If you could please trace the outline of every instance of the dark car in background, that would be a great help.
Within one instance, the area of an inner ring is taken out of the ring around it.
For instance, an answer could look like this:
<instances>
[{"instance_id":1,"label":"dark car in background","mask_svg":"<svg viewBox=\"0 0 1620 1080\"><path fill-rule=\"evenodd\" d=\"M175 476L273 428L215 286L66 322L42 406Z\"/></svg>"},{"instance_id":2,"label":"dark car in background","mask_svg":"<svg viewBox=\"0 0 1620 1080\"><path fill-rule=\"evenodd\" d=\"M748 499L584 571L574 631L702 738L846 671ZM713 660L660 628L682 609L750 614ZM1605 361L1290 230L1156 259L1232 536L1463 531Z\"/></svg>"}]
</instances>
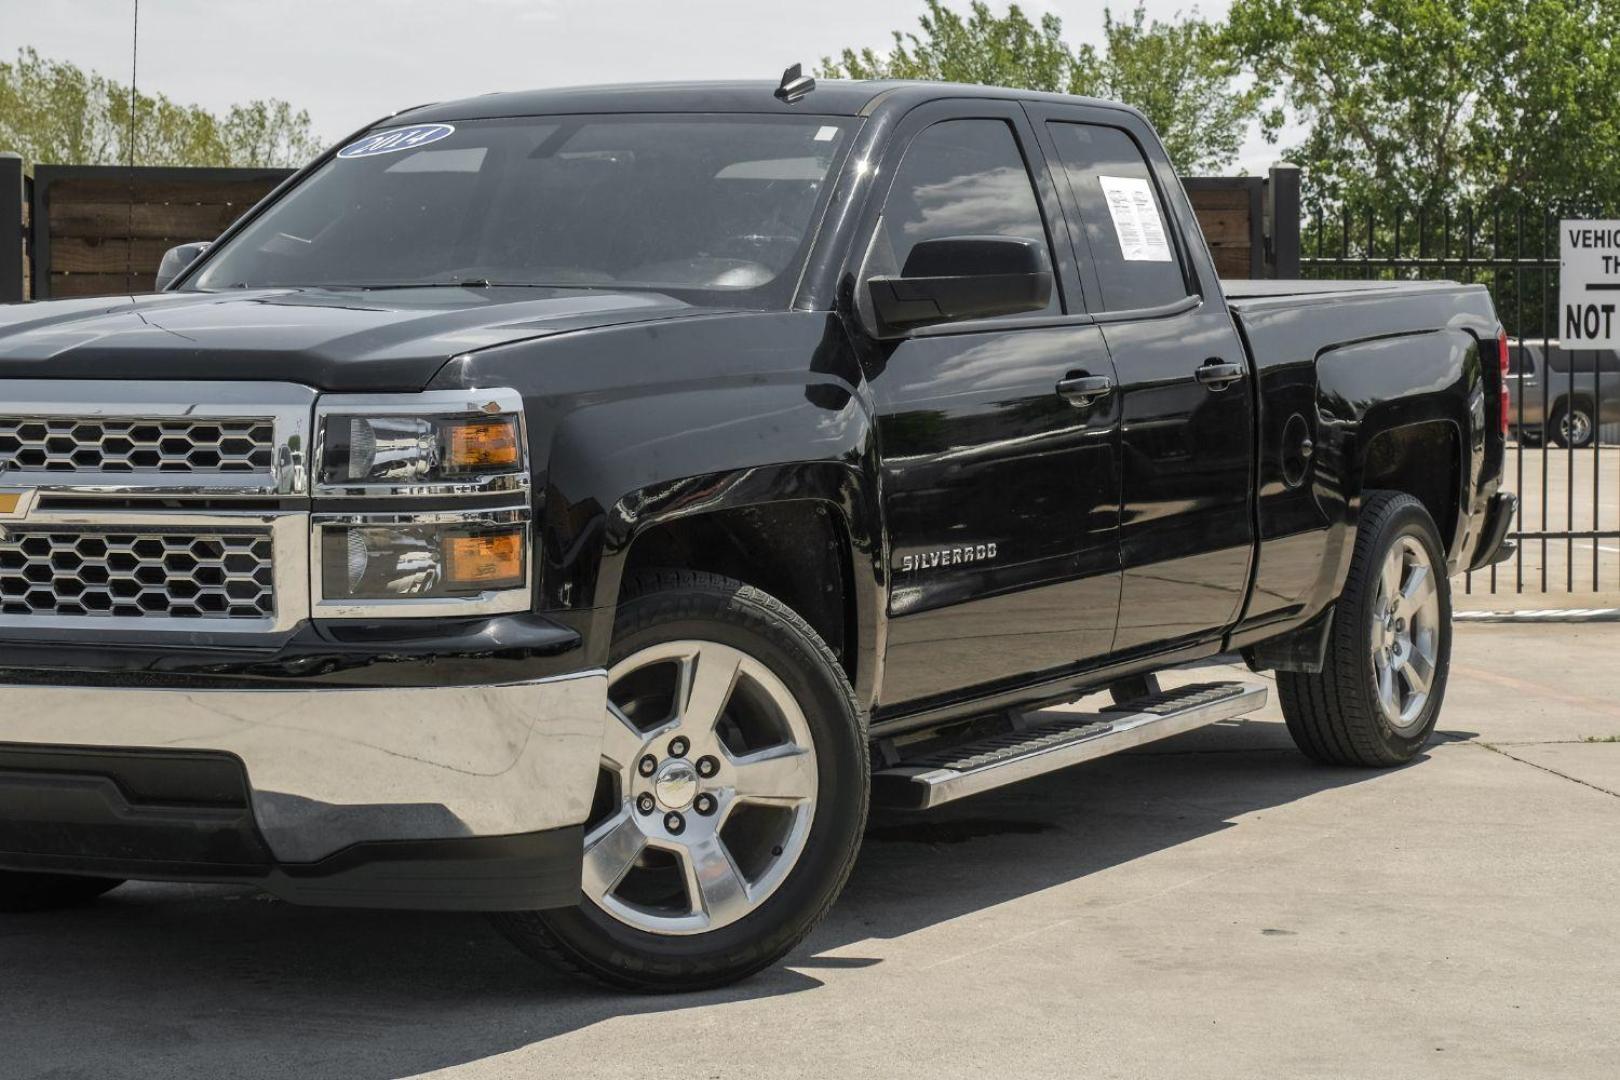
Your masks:
<instances>
[{"instance_id":1,"label":"dark car in background","mask_svg":"<svg viewBox=\"0 0 1620 1080\"><path fill-rule=\"evenodd\" d=\"M1568 349L1555 339L1509 339L1509 375L1513 402L1508 418L1522 445L1541 445L1545 438L1560 446L1585 447L1598 439L1601 425L1620 423L1620 351L1601 349Z\"/></svg>"}]
</instances>

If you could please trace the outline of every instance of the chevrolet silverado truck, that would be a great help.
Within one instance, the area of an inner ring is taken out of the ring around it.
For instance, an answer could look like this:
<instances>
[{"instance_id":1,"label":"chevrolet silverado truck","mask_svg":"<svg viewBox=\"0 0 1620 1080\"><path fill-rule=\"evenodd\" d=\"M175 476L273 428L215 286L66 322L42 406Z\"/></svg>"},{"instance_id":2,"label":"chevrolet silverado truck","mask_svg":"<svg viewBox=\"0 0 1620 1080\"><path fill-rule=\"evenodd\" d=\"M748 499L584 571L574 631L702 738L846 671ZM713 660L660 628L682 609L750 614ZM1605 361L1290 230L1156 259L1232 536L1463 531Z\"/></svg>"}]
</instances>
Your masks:
<instances>
[{"instance_id":1,"label":"chevrolet silverado truck","mask_svg":"<svg viewBox=\"0 0 1620 1080\"><path fill-rule=\"evenodd\" d=\"M83 903L128 880L245 883L299 904L489 911L518 947L628 990L679 990L724 984L774 963L804 938L847 881L871 804L918 811L1260 707L1263 682L1157 682L1157 673L1233 652L1274 677L1290 733L1308 757L1341 766L1390 767L1418 756L1435 726L1447 681L1452 576L1503 557L1514 497L1500 491L1506 426L1505 339L1484 288L1446 283L1221 282L1172 164L1141 113L1105 102L981 86L787 80L605 87L494 95L406 110L357 133L282 185L216 240L171 251L154 295L40 302L0 310L0 905L13 912Z\"/></svg>"}]
</instances>

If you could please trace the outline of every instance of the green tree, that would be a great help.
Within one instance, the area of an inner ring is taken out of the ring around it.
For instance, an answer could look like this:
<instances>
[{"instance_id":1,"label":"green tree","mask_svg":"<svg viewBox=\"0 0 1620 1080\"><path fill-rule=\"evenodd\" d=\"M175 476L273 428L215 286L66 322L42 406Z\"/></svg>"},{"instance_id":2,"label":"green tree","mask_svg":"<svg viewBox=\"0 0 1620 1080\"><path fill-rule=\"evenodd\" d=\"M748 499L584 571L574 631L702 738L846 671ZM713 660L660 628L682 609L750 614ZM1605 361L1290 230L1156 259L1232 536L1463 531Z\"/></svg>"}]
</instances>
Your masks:
<instances>
[{"instance_id":1,"label":"green tree","mask_svg":"<svg viewBox=\"0 0 1620 1080\"><path fill-rule=\"evenodd\" d=\"M859 50L844 48L839 61L823 58L820 74L828 78L929 80L1063 92L1069 83L1075 59L1061 37L1061 21L1056 15L1045 15L1037 27L1017 4L1010 5L1005 16L997 17L982 0L974 0L966 18L937 0L925 0L926 12L919 18L920 33L893 31L893 48L882 55L869 47Z\"/></svg>"},{"instance_id":2,"label":"green tree","mask_svg":"<svg viewBox=\"0 0 1620 1080\"><path fill-rule=\"evenodd\" d=\"M1620 95L1614 91L1620 70L1620 6L1612 0L1235 0L1229 16L1228 42L1309 132L1291 154L1305 169L1307 201L1318 209L1334 205L1433 208L1507 187L1544 206L1615 208L1620 189Z\"/></svg>"},{"instance_id":3,"label":"green tree","mask_svg":"<svg viewBox=\"0 0 1620 1080\"><path fill-rule=\"evenodd\" d=\"M1472 184L1483 189L1511 190L1532 204L1571 215L1611 216L1620 214L1620 4L1612 0L1506 0L1477 6L1480 38L1492 45L1494 56L1476 76L1481 80L1476 107L1469 126L1467 176Z\"/></svg>"},{"instance_id":4,"label":"green tree","mask_svg":"<svg viewBox=\"0 0 1620 1080\"><path fill-rule=\"evenodd\" d=\"M1211 171L1233 162L1250 121L1259 115L1264 93L1241 85L1240 70L1221 27L1193 15L1167 23L1147 22L1145 10L1138 4L1129 21L1118 21L1106 10L1103 48L1085 45L1076 52L1063 41L1061 19L1048 13L1036 24L1014 3L999 17L982 0L974 0L965 16L936 0L926 0L918 32L893 32L893 46L883 54L872 48L845 48L838 59L823 58L820 74L829 78L935 80L1094 95L1122 101L1142 109L1158 130L1175 164L1185 172Z\"/></svg>"},{"instance_id":5,"label":"green tree","mask_svg":"<svg viewBox=\"0 0 1620 1080\"><path fill-rule=\"evenodd\" d=\"M68 63L43 58L33 49L23 48L14 62L0 62L0 149L19 153L29 162L64 164L121 164L129 160L132 104L134 109L134 161L141 165L287 167L302 164L321 150L308 114L278 100L258 100L232 107L223 118L197 106L180 105L162 95L136 94L132 102L128 86Z\"/></svg>"},{"instance_id":6,"label":"green tree","mask_svg":"<svg viewBox=\"0 0 1620 1080\"><path fill-rule=\"evenodd\" d=\"M1126 102L1142 110L1151 119L1176 166L1186 173L1208 172L1229 165L1237 156L1251 120L1260 117L1263 134L1270 140L1277 120L1273 115L1259 116L1268 92L1257 84L1239 88L1241 66L1226 44L1223 28L1199 18L1195 8L1191 16L1167 23L1147 23L1144 9L1138 5L1129 22L1117 21L1107 8L1104 14L1105 47L1102 52L1086 43L1077 54L1069 92Z\"/></svg>"}]
</instances>

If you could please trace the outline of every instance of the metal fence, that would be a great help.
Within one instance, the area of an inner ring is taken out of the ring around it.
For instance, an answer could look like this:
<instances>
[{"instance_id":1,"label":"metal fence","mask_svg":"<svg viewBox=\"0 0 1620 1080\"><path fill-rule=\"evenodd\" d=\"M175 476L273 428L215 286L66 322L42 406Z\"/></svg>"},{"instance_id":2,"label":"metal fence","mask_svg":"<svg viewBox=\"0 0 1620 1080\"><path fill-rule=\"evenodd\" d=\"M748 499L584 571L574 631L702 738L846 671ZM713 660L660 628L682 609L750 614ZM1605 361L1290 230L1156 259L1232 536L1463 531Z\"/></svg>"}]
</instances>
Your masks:
<instances>
[{"instance_id":1,"label":"metal fence","mask_svg":"<svg viewBox=\"0 0 1620 1080\"><path fill-rule=\"evenodd\" d=\"M1301 277L1311 278L1408 280L1441 279L1487 285L1513 344L1510 352L1513 432L1507 451L1507 485L1520 495L1520 510L1511 535L1519 545L1513 560L1466 577L1464 592L1496 595L1547 594L1558 596L1620 593L1620 427L1620 373L1620 356L1588 350L1566 354L1556 349L1559 252L1557 216L1504 199L1499 203L1430 212L1345 212L1311 219L1302 231Z\"/></svg>"}]
</instances>

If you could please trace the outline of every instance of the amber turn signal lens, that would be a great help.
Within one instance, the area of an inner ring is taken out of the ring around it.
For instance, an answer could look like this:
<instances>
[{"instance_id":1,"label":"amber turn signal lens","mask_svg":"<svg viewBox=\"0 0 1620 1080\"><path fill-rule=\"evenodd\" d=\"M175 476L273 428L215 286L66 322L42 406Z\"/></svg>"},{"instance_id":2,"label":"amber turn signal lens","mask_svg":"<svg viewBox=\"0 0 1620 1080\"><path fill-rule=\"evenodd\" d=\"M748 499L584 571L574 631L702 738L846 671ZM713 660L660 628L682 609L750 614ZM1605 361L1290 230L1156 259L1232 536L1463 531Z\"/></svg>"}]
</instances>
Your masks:
<instances>
[{"instance_id":1,"label":"amber turn signal lens","mask_svg":"<svg viewBox=\"0 0 1620 1080\"><path fill-rule=\"evenodd\" d=\"M520 585L524 582L523 535L521 529L507 532L451 537L446 540L444 549L446 583L452 586L507 587Z\"/></svg>"},{"instance_id":2,"label":"amber turn signal lens","mask_svg":"<svg viewBox=\"0 0 1620 1080\"><path fill-rule=\"evenodd\" d=\"M448 428L446 466L453 471L472 471L484 469L509 469L519 464L519 451L517 425L512 417L495 418L452 423Z\"/></svg>"}]
</instances>

